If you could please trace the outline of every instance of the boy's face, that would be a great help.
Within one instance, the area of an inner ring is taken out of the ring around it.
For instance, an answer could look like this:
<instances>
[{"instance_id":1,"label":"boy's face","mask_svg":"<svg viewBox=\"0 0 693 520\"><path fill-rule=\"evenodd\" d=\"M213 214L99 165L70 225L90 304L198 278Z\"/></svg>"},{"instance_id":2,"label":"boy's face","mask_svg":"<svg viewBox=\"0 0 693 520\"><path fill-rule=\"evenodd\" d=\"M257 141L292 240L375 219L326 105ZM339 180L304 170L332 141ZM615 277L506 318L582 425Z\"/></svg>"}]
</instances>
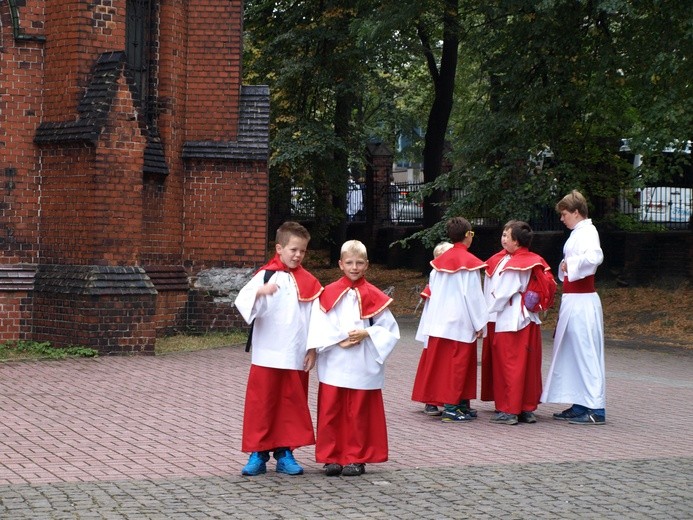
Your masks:
<instances>
[{"instance_id":1,"label":"boy's face","mask_svg":"<svg viewBox=\"0 0 693 520\"><path fill-rule=\"evenodd\" d=\"M284 265L291 269L298 267L301 263L306 253L308 242L306 239L293 235L292 235L287 244L283 246L280 244L276 244L276 251L279 255L280 259Z\"/></svg>"},{"instance_id":2,"label":"boy's face","mask_svg":"<svg viewBox=\"0 0 693 520\"><path fill-rule=\"evenodd\" d=\"M502 234L501 241L502 247L509 253L514 253L519 247L518 242L512 238L512 234L510 229L505 229Z\"/></svg>"},{"instance_id":3,"label":"boy's face","mask_svg":"<svg viewBox=\"0 0 693 520\"><path fill-rule=\"evenodd\" d=\"M574 210L573 212L563 209L560 214L560 221L570 230L574 229L577 224L582 218L578 210Z\"/></svg>"},{"instance_id":4,"label":"boy's face","mask_svg":"<svg viewBox=\"0 0 693 520\"><path fill-rule=\"evenodd\" d=\"M339 267L347 278L353 282L354 282L363 277L368 267L368 260L359 255L345 253L339 261Z\"/></svg>"}]
</instances>

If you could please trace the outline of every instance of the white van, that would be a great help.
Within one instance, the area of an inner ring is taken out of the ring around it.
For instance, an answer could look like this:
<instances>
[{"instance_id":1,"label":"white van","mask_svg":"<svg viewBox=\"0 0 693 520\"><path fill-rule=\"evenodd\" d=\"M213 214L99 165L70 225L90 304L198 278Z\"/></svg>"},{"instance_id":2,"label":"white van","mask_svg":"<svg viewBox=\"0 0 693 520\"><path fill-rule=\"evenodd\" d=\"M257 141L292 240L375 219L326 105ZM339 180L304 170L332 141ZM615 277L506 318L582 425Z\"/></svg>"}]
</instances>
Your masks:
<instances>
[{"instance_id":1,"label":"white van","mask_svg":"<svg viewBox=\"0 0 693 520\"><path fill-rule=\"evenodd\" d=\"M684 227L690 221L693 202L693 188L669 187L648 187L640 189L640 220L646 222L651 222L667 224L675 224L671 227Z\"/></svg>"}]
</instances>

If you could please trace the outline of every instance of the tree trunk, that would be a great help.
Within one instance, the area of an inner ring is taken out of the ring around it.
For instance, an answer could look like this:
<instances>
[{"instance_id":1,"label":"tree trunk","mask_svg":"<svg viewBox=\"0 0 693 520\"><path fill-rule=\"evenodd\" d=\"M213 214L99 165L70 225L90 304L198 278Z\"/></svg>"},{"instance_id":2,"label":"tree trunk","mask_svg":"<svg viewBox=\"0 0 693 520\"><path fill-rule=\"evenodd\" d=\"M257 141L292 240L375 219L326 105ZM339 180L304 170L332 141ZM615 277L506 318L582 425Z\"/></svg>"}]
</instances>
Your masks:
<instances>
[{"instance_id":1,"label":"tree trunk","mask_svg":"<svg viewBox=\"0 0 693 520\"><path fill-rule=\"evenodd\" d=\"M458 57L459 33L458 18L458 0L445 0L444 4L443 27L443 45L439 69L436 63L429 42L429 37L422 25L419 29L419 35L425 50L429 71L432 78L435 92L434 100L429 114L424 142L423 159L423 172L424 182L428 183L437 179L441 174L446 135L453 104L453 98ZM438 205L446 199L446 193L436 189L431 195L424 200L424 227L431 227L442 219L444 212L444 208Z\"/></svg>"}]
</instances>

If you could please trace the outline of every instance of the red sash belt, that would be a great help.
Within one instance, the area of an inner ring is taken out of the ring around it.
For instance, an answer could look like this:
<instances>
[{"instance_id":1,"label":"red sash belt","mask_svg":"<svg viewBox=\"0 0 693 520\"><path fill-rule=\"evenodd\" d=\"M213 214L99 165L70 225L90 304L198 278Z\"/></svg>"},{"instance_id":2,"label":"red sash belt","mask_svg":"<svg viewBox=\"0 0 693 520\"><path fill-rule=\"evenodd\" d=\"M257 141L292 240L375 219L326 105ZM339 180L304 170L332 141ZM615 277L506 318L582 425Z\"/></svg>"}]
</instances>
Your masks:
<instances>
[{"instance_id":1,"label":"red sash belt","mask_svg":"<svg viewBox=\"0 0 693 520\"><path fill-rule=\"evenodd\" d=\"M595 292L594 274L593 275L571 282L570 282L566 276L563 281L563 293L590 293Z\"/></svg>"}]
</instances>

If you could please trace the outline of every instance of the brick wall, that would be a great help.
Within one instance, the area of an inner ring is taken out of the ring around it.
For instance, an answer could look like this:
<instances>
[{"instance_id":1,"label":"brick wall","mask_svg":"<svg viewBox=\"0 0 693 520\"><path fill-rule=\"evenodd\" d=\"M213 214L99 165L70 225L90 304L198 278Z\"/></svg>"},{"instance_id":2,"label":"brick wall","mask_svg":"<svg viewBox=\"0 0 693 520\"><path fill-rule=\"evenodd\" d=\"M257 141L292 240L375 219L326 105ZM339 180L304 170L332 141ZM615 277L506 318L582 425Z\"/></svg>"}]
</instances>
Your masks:
<instances>
[{"instance_id":1,"label":"brick wall","mask_svg":"<svg viewBox=\"0 0 693 520\"><path fill-rule=\"evenodd\" d=\"M0 202L0 264L7 264L36 261L38 253L38 219L39 209L37 195L39 191L40 175L37 169L38 153L32 142L34 133L41 119L41 102L43 67L41 42L29 39L20 47L15 47L8 1L0 4L0 90L0 187L2 195ZM38 24L34 10L26 9L26 22ZM36 33L30 24L29 32Z\"/></svg>"},{"instance_id":2,"label":"brick wall","mask_svg":"<svg viewBox=\"0 0 693 520\"><path fill-rule=\"evenodd\" d=\"M152 2L149 49L148 105L152 110L145 118L134 93L135 75L126 67L126 0L58 0L51 2L28 0L16 3L18 16L15 28L7 2L0 3L0 152L3 199L0 203L0 264L13 268L27 263L38 268L38 284L22 291L0 281L0 304L6 318L0 322L0 337L49 339L57 344L83 344L95 346L103 352L150 352L154 336L188 328L189 309L196 327L209 316L218 315L206 324L229 323L228 311L200 294L188 295L187 278L204 267L254 265L264 260L267 216L269 93L266 87L241 87L242 1L217 2L210 0ZM74 273L98 280L103 268L135 268L145 265L144 281L152 274L152 292L133 293L126 275L110 281L110 293L98 291ZM175 287L167 283L165 272L174 273ZM58 285L47 283L48 279L62 279Z\"/></svg>"},{"instance_id":3,"label":"brick wall","mask_svg":"<svg viewBox=\"0 0 693 520\"><path fill-rule=\"evenodd\" d=\"M185 193L185 208L184 256L186 264L194 271L210 267L251 265L264 260L266 251L268 183L266 165L253 164L251 169L248 165L225 162L191 161L186 178Z\"/></svg>"},{"instance_id":4,"label":"brick wall","mask_svg":"<svg viewBox=\"0 0 693 520\"><path fill-rule=\"evenodd\" d=\"M189 293L186 311L187 317L187 326L186 331L192 333L204 333L212 331L225 332L246 328L247 325L231 301L221 303L216 300L220 294L212 291L194 290Z\"/></svg>"},{"instance_id":5,"label":"brick wall","mask_svg":"<svg viewBox=\"0 0 693 520\"><path fill-rule=\"evenodd\" d=\"M222 2L215 2L208 0L189 0L187 13L188 17L187 60L186 67L188 100L186 106L188 121L186 127L186 139L194 141L208 140L219 141L235 141L237 137L239 116L239 98L241 82L241 32L236 25L228 22L240 20L242 15L242 0L233 0Z\"/></svg>"}]
</instances>

